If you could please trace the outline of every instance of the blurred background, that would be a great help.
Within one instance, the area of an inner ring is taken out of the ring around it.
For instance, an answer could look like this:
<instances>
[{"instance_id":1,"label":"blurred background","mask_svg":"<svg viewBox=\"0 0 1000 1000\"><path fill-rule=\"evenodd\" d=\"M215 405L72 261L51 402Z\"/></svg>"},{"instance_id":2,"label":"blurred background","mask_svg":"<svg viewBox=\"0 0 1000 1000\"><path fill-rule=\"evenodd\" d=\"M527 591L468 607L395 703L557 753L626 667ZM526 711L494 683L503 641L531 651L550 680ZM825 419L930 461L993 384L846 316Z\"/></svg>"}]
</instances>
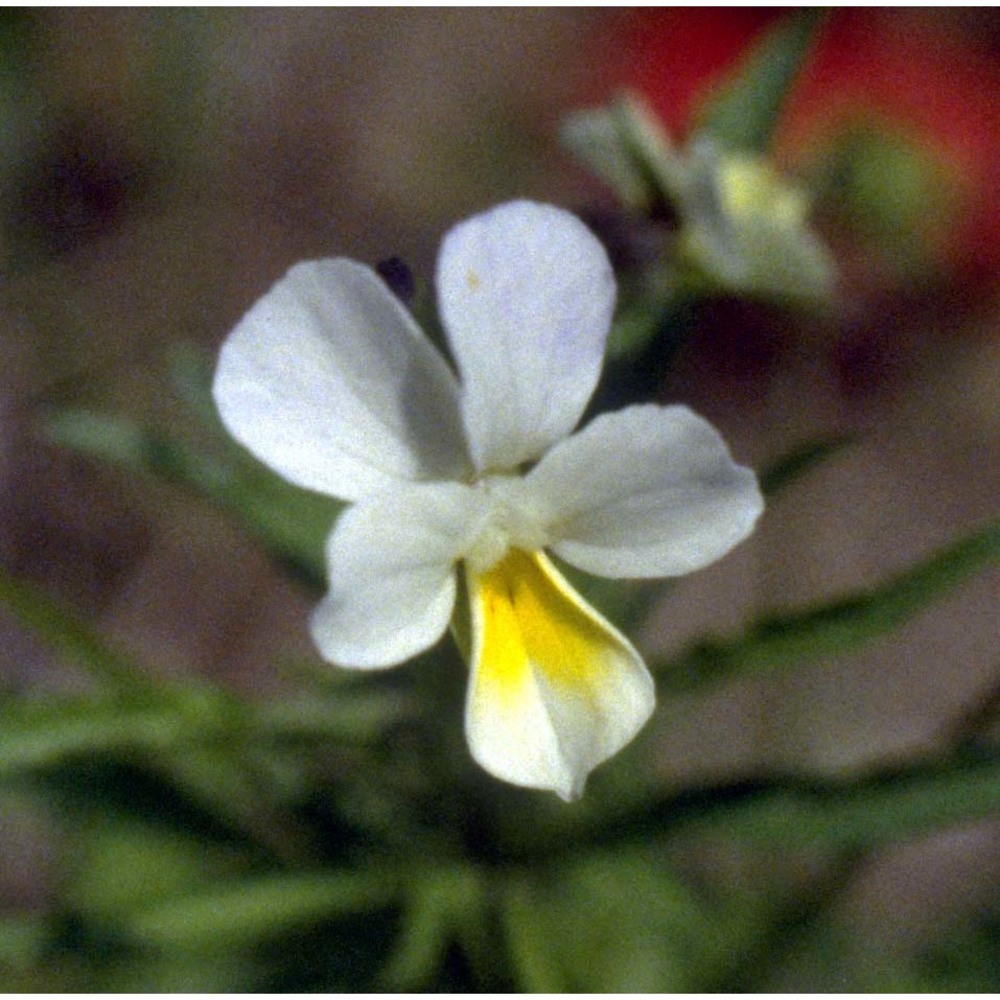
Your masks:
<instances>
[{"instance_id":1,"label":"blurred background","mask_svg":"<svg viewBox=\"0 0 1000 1000\"><path fill-rule=\"evenodd\" d=\"M456 220L509 197L531 197L604 217L616 208L610 194L559 147L562 116L629 86L645 94L673 135L682 137L700 98L777 15L768 11L434 10L5 10L0 17L0 252L3 262L0 326L0 560L9 571L44 588L155 672L210 675L261 698L280 688L274 658L311 656L305 624L313 598L297 590L228 519L176 490L50 446L38 430L42 416L70 404L184 429L192 418L167 387L168 354L179 343L213 352L244 310L296 260L342 254L372 263L397 255L427 284L440 235ZM818 318L723 300L704 310L657 397L690 403L718 426L740 460L758 467L820 434L849 433L855 440L771 507L755 537L723 562L677 585L638 644L650 654L678 648L701 634L728 634L760 611L801 606L874 585L997 514L1000 478L1000 17L991 11L880 10L833 13L784 117L776 151L782 164L816 181L818 223L841 265L834 308ZM968 716L997 701L1000 573L991 569L896 634L861 653L670 703L659 756L665 781L683 787L768 774L843 775L936 752ZM997 918L1000 826L994 821L971 824L875 852L838 888L828 915L837 947L792 949L761 985L777 990L876 988L885 957L914 955L971 922ZM44 909L62 889L75 852L74 835L14 796L0 802L0 909L9 914ZM76 669L0 610L0 684L7 692L76 690L87 684ZM689 865L743 878L748 861L700 853L694 844ZM754 858L754 868L781 867L781 858Z\"/></svg>"}]
</instances>

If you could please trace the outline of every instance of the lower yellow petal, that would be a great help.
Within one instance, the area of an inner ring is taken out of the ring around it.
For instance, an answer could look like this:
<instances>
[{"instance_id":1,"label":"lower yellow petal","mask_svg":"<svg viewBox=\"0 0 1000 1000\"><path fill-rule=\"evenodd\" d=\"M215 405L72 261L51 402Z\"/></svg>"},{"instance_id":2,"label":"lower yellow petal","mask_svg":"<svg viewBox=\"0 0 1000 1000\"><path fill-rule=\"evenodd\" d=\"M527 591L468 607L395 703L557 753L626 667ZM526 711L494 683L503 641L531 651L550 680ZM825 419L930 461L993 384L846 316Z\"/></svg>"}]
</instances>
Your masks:
<instances>
[{"instance_id":1,"label":"lower yellow petal","mask_svg":"<svg viewBox=\"0 0 1000 1000\"><path fill-rule=\"evenodd\" d=\"M483 573L468 572L469 601L473 632L472 671L466 714L466 728L472 754L483 767L500 778L523 786L550 789L566 799L578 797L589 772L631 740L649 717L654 705L654 686L642 659L630 643L571 587L543 553L511 549L501 561Z\"/></svg>"}]
</instances>

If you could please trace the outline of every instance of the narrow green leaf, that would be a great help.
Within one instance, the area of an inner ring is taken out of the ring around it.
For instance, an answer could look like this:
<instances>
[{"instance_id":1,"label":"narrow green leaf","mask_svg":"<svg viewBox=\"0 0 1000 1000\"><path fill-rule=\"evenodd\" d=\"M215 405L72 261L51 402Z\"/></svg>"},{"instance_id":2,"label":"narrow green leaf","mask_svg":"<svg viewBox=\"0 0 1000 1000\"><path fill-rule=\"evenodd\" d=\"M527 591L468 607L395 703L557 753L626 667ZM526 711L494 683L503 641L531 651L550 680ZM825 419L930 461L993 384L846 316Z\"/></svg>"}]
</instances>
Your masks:
<instances>
[{"instance_id":1,"label":"narrow green leaf","mask_svg":"<svg viewBox=\"0 0 1000 1000\"><path fill-rule=\"evenodd\" d=\"M1000 523L995 523L943 549L922 563L878 587L813 609L770 616L750 626L743 635L732 639L700 641L678 656L657 664L658 686L665 692L689 692L737 678L788 667L800 662L847 653L900 627L981 570L1000 558Z\"/></svg>"},{"instance_id":2,"label":"narrow green leaf","mask_svg":"<svg viewBox=\"0 0 1000 1000\"><path fill-rule=\"evenodd\" d=\"M325 542L341 503L291 486L225 442L230 457L215 456L125 419L78 410L63 410L51 417L47 424L48 437L56 443L83 453L124 467L160 477L183 486L230 515L237 514L279 562L287 566L299 579L317 591L325 589Z\"/></svg>"},{"instance_id":3,"label":"narrow green leaf","mask_svg":"<svg viewBox=\"0 0 1000 1000\"><path fill-rule=\"evenodd\" d=\"M764 153L768 149L784 103L809 48L822 16L820 9L807 9L791 16L769 31L755 47L734 75L711 96L698 118L697 132L711 136L716 142L725 147Z\"/></svg>"},{"instance_id":4,"label":"narrow green leaf","mask_svg":"<svg viewBox=\"0 0 1000 1000\"><path fill-rule=\"evenodd\" d=\"M63 875L63 904L84 918L100 921L114 920L119 913L154 903L169 901L194 890L204 890L223 877L230 877L249 860L230 843L224 843L199 835L199 831L182 829L165 823L156 824L125 814L106 811L96 812L74 831L73 863Z\"/></svg>"},{"instance_id":5,"label":"narrow green leaf","mask_svg":"<svg viewBox=\"0 0 1000 1000\"><path fill-rule=\"evenodd\" d=\"M925 944L904 975L895 978L893 987L901 982L905 991L944 994L995 994L1000 983L1000 913L995 902L988 912L977 912L956 928L948 927L936 942Z\"/></svg>"},{"instance_id":6,"label":"narrow green leaf","mask_svg":"<svg viewBox=\"0 0 1000 1000\"><path fill-rule=\"evenodd\" d=\"M831 908L835 907L842 892L850 886L869 852L851 849L833 850L820 870L809 880L786 888L783 892L737 891L729 896L720 915L724 919L715 921L717 944L713 960L700 964L698 989L710 993L758 993L771 982L774 974L783 967L787 960L810 942L822 937Z\"/></svg>"},{"instance_id":7,"label":"narrow green leaf","mask_svg":"<svg viewBox=\"0 0 1000 1000\"><path fill-rule=\"evenodd\" d=\"M325 872L266 875L216 887L209 891L141 909L122 918L122 928L132 940L160 948L209 950L247 945L326 919L344 915L370 912L392 906L397 899L399 879L395 874L380 871Z\"/></svg>"},{"instance_id":8,"label":"narrow green leaf","mask_svg":"<svg viewBox=\"0 0 1000 1000\"><path fill-rule=\"evenodd\" d=\"M944 760L847 779L828 781L782 778L750 784L682 792L620 810L612 822L600 816L574 835L564 828L554 827L548 851L559 853L579 849L581 843L607 846L647 842L657 838L721 836L767 850L803 849L829 851L860 850L924 834L931 831L1000 815L1000 756L974 758L958 754Z\"/></svg>"},{"instance_id":9,"label":"narrow green leaf","mask_svg":"<svg viewBox=\"0 0 1000 1000\"><path fill-rule=\"evenodd\" d=\"M380 690L370 685L363 690L338 692L335 697L323 698L314 694L263 704L254 708L253 729L264 736L280 739L317 740L334 740L347 742L355 746L381 740L387 728L415 710L415 704L401 692Z\"/></svg>"},{"instance_id":10,"label":"narrow green leaf","mask_svg":"<svg viewBox=\"0 0 1000 1000\"><path fill-rule=\"evenodd\" d=\"M156 691L157 685L137 666L115 651L78 619L33 585L14 579L0 563L0 604L12 611L22 623L34 631L58 651L86 668L92 676L108 685L112 690L137 694L148 694Z\"/></svg>"},{"instance_id":11,"label":"narrow green leaf","mask_svg":"<svg viewBox=\"0 0 1000 1000\"><path fill-rule=\"evenodd\" d=\"M257 759L247 742L246 733L238 730L227 733L220 731L214 733L214 741L190 742L179 752L157 762L158 769L166 776L171 786L197 807L249 841L267 850L277 862L287 866L293 865L309 853L308 837L300 825L280 808L280 795L271 776L262 773Z\"/></svg>"},{"instance_id":12,"label":"narrow green leaf","mask_svg":"<svg viewBox=\"0 0 1000 1000\"><path fill-rule=\"evenodd\" d=\"M848 436L834 436L810 441L795 448L778 459L760 473L759 479L762 492L769 497L774 496L852 443L854 439Z\"/></svg>"},{"instance_id":13,"label":"narrow green leaf","mask_svg":"<svg viewBox=\"0 0 1000 1000\"><path fill-rule=\"evenodd\" d=\"M691 819L690 828L709 830L763 847L843 849L861 849L1000 814L1000 758L971 763L962 760L942 766L931 766L830 785L789 783L786 787L778 786L747 797L735 807L710 810L702 819Z\"/></svg>"},{"instance_id":14,"label":"narrow green leaf","mask_svg":"<svg viewBox=\"0 0 1000 1000\"><path fill-rule=\"evenodd\" d=\"M429 871L418 877L409 888L398 945L381 977L384 985L395 991L425 988L433 981L449 945L459 934L464 924L480 921L482 902L482 889L476 872L467 866Z\"/></svg>"},{"instance_id":15,"label":"narrow green leaf","mask_svg":"<svg viewBox=\"0 0 1000 1000\"><path fill-rule=\"evenodd\" d=\"M585 991L615 993L677 992L691 988L695 972L714 950L718 915L684 885L657 844L630 843L605 850L574 851L557 863L546 867L547 877L513 886L504 899L505 932L522 990L535 992Z\"/></svg>"},{"instance_id":16,"label":"narrow green leaf","mask_svg":"<svg viewBox=\"0 0 1000 1000\"><path fill-rule=\"evenodd\" d=\"M168 954L159 953L131 957L118 956L103 965L90 982L91 991L112 994L205 994L224 995L251 993L259 990L259 970L239 954L208 954L196 952L188 952L183 954ZM72 988L83 990L83 985L76 976Z\"/></svg>"},{"instance_id":17,"label":"narrow green leaf","mask_svg":"<svg viewBox=\"0 0 1000 1000\"><path fill-rule=\"evenodd\" d=\"M252 708L208 687L164 685L154 697L84 697L11 700L0 709L0 778L32 778L48 797L89 810L115 811L114 804L124 788L133 789L119 805L139 815L155 796L151 815L169 824L171 816L198 818L264 846L279 857L300 847L301 836L287 823L279 828L273 818L273 783L259 778L251 751L261 758L274 749L252 728L257 721ZM143 797L143 781L149 793Z\"/></svg>"},{"instance_id":18,"label":"narrow green leaf","mask_svg":"<svg viewBox=\"0 0 1000 1000\"><path fill-rule=\"evenodd\" d=\"M26 771L55 766L72 757L117 751L127 748L163 749L190 734L190 723L171 705L124 706L118 701L83 699L56 702L23 699L4 706L0 714L0 777L4 778Z\"/></svg>"}]
</instances>

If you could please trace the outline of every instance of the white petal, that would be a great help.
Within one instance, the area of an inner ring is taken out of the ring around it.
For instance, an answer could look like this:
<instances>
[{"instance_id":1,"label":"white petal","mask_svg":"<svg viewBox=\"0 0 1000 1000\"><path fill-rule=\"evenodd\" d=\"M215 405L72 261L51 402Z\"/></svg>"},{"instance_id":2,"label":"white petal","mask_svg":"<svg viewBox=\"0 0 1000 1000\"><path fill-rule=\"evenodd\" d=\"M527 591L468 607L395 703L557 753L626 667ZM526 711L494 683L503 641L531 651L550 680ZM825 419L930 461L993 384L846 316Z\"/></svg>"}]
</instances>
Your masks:
<instances>
[{"instance_id":1,"label":"white petal","mask_svg":"<svg viewBox=\"0 0 1000 1000\"><path fill-rule=\"evenodd\" d=\"M344 258L298 264L253 306L223 344L213 391L222 419L232 434L263 461L294 483L351 501L394 481L447 478L460 473L467 462L458 403L458 388L454 375L405 310L370 268Z\"/></svg>"},{"instance_id":2,"label":"white petal","mask_svg":"<svg viewBox=\"0 0 1000 1000\"><path fill-rule=\"evenodd\" d=\"M596 418L584 429L554 447L529 474L526 481L556 553L581 569L607 577L655 577L681 575L712 563L749 535L764 505L754 472L734 463L718 431L684 406L639 405Z\"/></svg>"},{"instance_id":3,"label":"white petal","mask_svg":"<svg viewBox=\"0 0 1000 1000\"><path fill-rule=\"evenodd\" d=\"M629 743L649 718L655 703L654 684L641 658L625 638L577 595L543 554L512 549L500 563L485 573L468 575L473 634L472 672L466 710L466 731L472 755L480 765L499 778L521 786L551 790L567 801L581 796L588 772Z\"/></svg>"},{"instance_id":4,"label":"white petal","mask_svg":"<svg viewBox=\"0 0 1000 1000\"><path fill-rule=\"evenodd\" d=\"M510 202L455 226L444 240L438 261L437 284L439 308L462 379L462 410L473 459L479 470L512 470L522 461L538 457L549 445L567 435L579 420L599 377L615 299L614 275L603 246L578 218L558 208L524 201Z\"/></svg>"},{"instance_id":5,"label":"white petal","mask_svg":"<svg viewBox=\"0 0 1000 1000\"><path fill-rule=\"evenodd\" d=\"M312 636L324 657L344 667L376 668L393 666L433 645L441 637L451 618L455 597L455 561L484 518L482 495L462 484L434 484L401 485L350 507L340 516L327 546L331 590L315 611L311 623Z\"/></svg>"}]
</instances>

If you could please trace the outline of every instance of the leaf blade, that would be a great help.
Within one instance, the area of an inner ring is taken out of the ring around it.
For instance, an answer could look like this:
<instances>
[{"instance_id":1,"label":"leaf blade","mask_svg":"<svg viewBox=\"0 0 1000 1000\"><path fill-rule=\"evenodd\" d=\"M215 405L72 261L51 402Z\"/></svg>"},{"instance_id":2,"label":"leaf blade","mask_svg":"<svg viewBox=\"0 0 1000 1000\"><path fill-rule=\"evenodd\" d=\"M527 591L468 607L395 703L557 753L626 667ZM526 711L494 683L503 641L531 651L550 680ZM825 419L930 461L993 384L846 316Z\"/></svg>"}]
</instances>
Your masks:
<instances>
[{"instance_id":1,"label":"leaf blade","mask_svg":"<svg viewBox=\"0 0 1000 1000\"><path fill-rule=\"evenodd\" d=\"M230 446L230 455L213 455L122 417L103 415L84 410L65 409L51 416L45 428L51 441L86 455L180 485L227 514L237 513L250 530L278 562L286 566L299 579L317 593L325 589L325 541L342 503L291 486Z\"/></svg>"},{"instance_id":2,"label":"leaf blade","mask_svg":"<svg viewBox=\"0 0 1000 1000\"><path fill-rule=\"evenodd\" d=\"M755 46L735 74L712 95L699 114L696 132L708 135L721 146L763 153L769 149L785 101L812 43L813 38L823 16L819 9L806 9L788 18L769 31Z\"/></svg>"},{"instance_id":3,"label":"leaf blade","mask_svg":"<svg viewBox=\"0 0 1000 1000\"><path fill-rule=\"evenodd\" d=\"M701 640L678 655L654 666L661 692L688 693L740 677L755 675L792 666L798 662L850 652L908 622L975 574L1000 559L1000 523L989 523L985 527L937 552L923 562L875 588L813 608L769 616L751 625L743 634L733 638Z\"/></svg>"}]
</instances>

